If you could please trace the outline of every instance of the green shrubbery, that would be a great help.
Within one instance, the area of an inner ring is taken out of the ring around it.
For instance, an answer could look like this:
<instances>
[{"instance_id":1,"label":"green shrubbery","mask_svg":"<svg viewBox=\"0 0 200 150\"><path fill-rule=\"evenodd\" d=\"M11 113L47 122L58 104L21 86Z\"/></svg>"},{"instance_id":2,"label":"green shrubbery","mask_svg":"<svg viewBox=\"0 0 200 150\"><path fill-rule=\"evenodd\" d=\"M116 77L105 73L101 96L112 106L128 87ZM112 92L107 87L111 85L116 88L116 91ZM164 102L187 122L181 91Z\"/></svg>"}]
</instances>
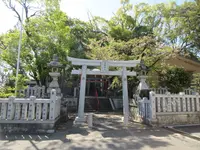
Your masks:
<instances>
[{"instance_id":1,"label":"green shrubbery","mask_svg":"<svg viewBox=\"0 0 200 150\"><path fill-rule=\"evenodd\" d=\"M8 98L10 96L14 96L14 89L10 87L6 86L2 87L0 89L0 98Z\"/></svg>"},{"instance_id":2,"label":"green shrubbery","mask_svg":"<svg viewBox=\"0 0 200 150\"><path fill-rule=\"evenodd\" d=\"M192 79L192 74L188 72L187 72L182 68L173 67L169 68L166 72L162 74L161 81L162 85L164 85L164 86L169 88L169 91L173 93L177 93L181 92L185 89L190 87Z\"/></svg>"},{"instance_id":3,"label":"green shrubbery","mask_svg":"<svg viewBox=\"0 0 200 150\"><path fill-rule=\"evenodd\" d=\"M10 96L15 96L15 83L16 77L12 76L10 76L7 81L5 85L6 86L1 87L0 90L0 98L8 98ZM17 91L23 90L26 89L27 85L26 87L26 83L28 80L29 79L21 74L19 74L18 77ZM17 97L24 97L24 95L20 93L17 93Z\"/></svg>"}]
</instances>

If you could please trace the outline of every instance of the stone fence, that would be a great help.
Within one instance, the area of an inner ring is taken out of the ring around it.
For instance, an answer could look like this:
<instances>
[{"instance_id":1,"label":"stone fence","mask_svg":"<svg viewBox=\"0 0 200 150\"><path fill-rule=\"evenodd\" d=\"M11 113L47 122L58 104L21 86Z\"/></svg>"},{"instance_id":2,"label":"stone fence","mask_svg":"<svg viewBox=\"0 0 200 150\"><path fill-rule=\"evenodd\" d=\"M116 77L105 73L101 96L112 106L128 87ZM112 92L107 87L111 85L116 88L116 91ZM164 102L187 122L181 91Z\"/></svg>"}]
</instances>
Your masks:
<instances>
[{"instance_id":1,"label":"stone fence","mask_svg":"<svg viewBox=\"0 0 200 150\"><path fill-rule=\"evenodd\" d=\"M37 98L44 98L45 96L45 86L39 87L41 86L35 86L33 87L29 87L23 90L21 90L17 91L21 94L22 94L23 97L27 98L31 96L35 96Z\"/></svg>"},{"instance_id":2,"label":"stone fence","mask_svg":"<svg viewBox=\"0 0 200 150\"><path fill-rule=\"evenodd\" d=\"M59 118L60 116L60 107L61 101L60 97L56 97L56 90L52 89L50 99L37 99L34 95L29 98L19 98L11 97L4 99L0 98L0 124L2 128L2 124L50 124L54 125Z\"/></svg>"},{"instance_id":3,"label":"stone fence","mask_svg":"<svg viewBox=\"0 0 200 150\"><path fill-rule=\"evenodd\" d=\"M156 94L154 91L150 92L150 96L149 101L147 98L143 98L143 100L139 100L138 104L139 114L142 118L143 120L161 125L182 124L200 124L200 96L197 92L195 95L188 95L183 92L178 94L172 94L168 92L169 93L163 94Z\"/></svg>"},{"instance_id":4,"label":"stone fence","mask_svg":"<svg viewBox=\"0 0 200 150\"><path fill-rule=\"evenodd\" d=\"M165 94L169 92L169 89L166 87L160 87L158 88L151 88L150 91L154 91L156 94ZM196 90L195 90L191 88L187 88L186 90L185 88L183 92L187 95L193 95L197 93Z\"/></svg>"}]
</instances>

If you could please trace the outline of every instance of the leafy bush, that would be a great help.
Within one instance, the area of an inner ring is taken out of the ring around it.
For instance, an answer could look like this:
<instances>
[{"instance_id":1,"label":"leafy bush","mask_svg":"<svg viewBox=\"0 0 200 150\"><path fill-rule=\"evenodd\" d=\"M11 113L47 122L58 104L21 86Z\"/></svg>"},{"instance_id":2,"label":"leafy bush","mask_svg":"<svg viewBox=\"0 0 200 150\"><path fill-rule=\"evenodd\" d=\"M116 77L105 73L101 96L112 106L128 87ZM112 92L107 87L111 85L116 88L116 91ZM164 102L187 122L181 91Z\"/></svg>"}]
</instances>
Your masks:
<instances>
[{"instance_id":1,"label":"leafy bush","mask_svg":"<svg viewBox=\"0 0 200 150\"><path fill-rule=\"evenodd\" d=\"M14 92L12 91L15 91L11 88L6 86L5 87L1 87L0 90L0 98L7 98L11 96L14 96Z\"/></svg>"},{"instance_id":2,"label":"leafy bush","mask_svg":"<svg viewBox=\"0 0 200 150\"><path fill-rule=\"evenodd\" d=\"M169 88L169 91L173 93L178 93L182 91L186 88L189 88L191 84L192 78L192 74L188 72L186 72L183 68L171 67L173 68L169 68L166 72L166 73L163 74L161 78L162 85L163 85Z\"/></svg>"},{"instance_id":3,"label":"leafy bush","mask_svg":"<svg viewBox=\"0 0 200 150\"><path fill-rule=\"evenodd\" d=\"M0 98L8 98L10 96L15 96L15 87L15 83L16 77L12 76L10 76L7 81L5 86L1 88L0 89ZM26 85L26 81L27 83L28 79L27 77L22 75L23 74L19 74L18 77L17 91L23 90L27 87ZM19 97L24 97L24 95L20 93L19 94L18 92L16 96Z\"/></svg>"}]
</instances>

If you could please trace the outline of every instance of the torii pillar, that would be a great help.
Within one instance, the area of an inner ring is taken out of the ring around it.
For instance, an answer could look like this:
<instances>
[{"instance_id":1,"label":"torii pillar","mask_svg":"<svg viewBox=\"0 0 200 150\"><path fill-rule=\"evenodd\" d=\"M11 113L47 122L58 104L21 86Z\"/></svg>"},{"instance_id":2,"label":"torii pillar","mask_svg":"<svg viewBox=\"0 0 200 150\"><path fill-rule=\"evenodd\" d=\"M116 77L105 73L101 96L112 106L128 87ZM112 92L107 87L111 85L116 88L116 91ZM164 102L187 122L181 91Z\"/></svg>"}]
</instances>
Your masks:
<instances>
[{"instance_id":1,"label":"torii pillar","mask_svg":"<svg viewBox=\"0 0 200 150\"><path fill-rule=\"evenodd\" d=\"M87 74L86 76L87 66L85 65L83 65L82 68L81 80L80 87L79 102L78 111L78 115L75 119L75 123L80 123L85 122L84 112L85 100L85 94L86 82Z\"/></svg>"},{"instance_id":2,"label":"torii pillar","mask_svg":"<svg viewBox=\"0 0 200 150\"><path fill-rule=\"evenodd\" d=\"M124 124L127 125L128 125L129 115L129 107L128 92L128 87L127 80L126 67L123 67L122 72L122 76L123 90L123 109L124 119L123 117L124 121Z\"/></svg>"}]
</instances>

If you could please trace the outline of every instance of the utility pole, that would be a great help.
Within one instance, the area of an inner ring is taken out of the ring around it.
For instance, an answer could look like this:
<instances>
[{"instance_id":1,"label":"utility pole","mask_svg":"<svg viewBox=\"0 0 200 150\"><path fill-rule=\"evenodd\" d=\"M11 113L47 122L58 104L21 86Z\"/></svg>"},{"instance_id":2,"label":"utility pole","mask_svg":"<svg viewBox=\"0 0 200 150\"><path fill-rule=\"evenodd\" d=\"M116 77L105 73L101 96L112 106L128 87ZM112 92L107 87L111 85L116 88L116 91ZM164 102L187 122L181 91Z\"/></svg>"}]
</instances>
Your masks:
<instances>
[{"instance_id":1,"label":"utility pole","mask_svg":"<svg viewBox=\"0 0 200 150\"><path fill-rule=\"evenodd\" d=\"M18 50L17 63L16 75L15 86L15 96L17 96L17 91L18 77L19 72L20 58L21 44L22 40L23 26L23 13L24 9L22 5L22 12L20 24L20 33L18 46Z\"/></svg>"}]
</instances>

